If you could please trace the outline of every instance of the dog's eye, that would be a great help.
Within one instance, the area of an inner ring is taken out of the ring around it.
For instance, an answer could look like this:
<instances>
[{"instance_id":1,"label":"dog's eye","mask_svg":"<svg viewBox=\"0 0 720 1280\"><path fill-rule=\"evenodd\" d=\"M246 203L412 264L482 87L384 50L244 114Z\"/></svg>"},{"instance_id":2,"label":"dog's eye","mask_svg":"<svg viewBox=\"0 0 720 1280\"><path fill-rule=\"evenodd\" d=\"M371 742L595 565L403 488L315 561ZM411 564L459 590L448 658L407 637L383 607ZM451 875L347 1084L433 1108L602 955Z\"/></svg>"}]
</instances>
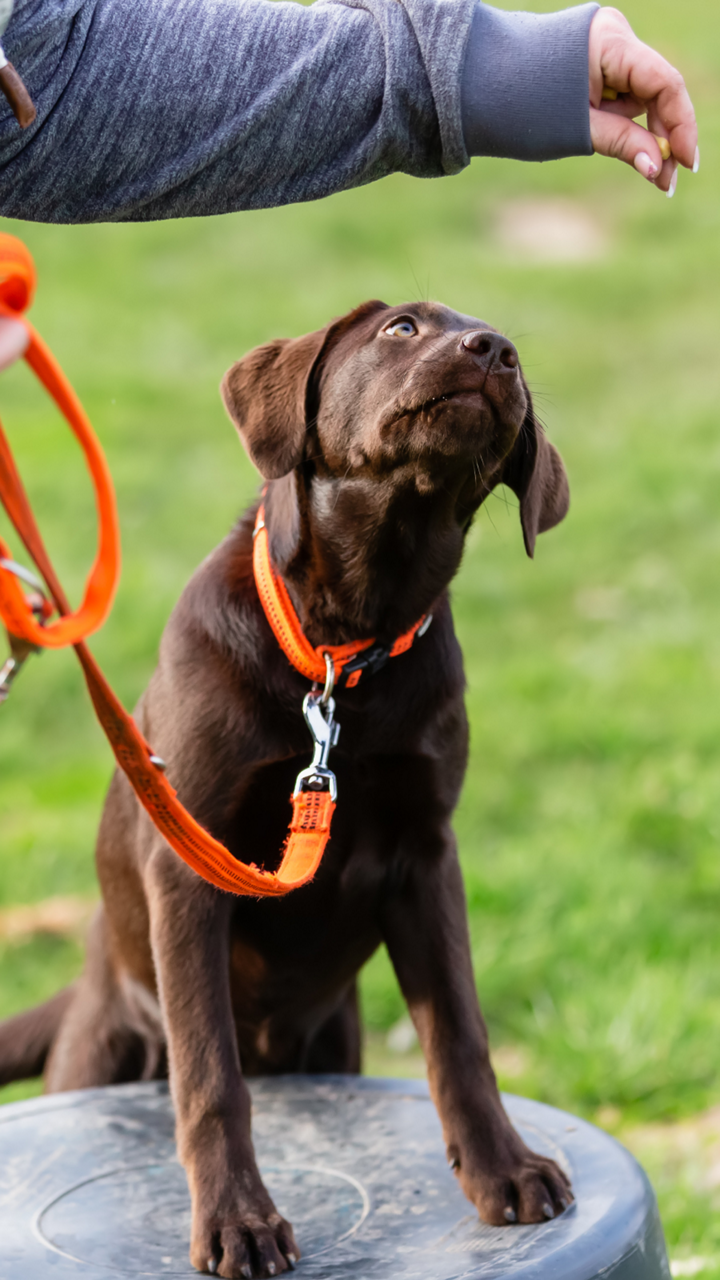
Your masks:
<instances>
[{"instance_id":1,"label":"dog's eye","mask_svg":"<svg viewBox=\"0 0 720 1280\"><path fill-rule=\"evenodd\" d=\"M418 331L414 323L408 319L404 319L395 322L386 328L384 332L389 336L416 336Z\"/></svg>"}]
</instances>

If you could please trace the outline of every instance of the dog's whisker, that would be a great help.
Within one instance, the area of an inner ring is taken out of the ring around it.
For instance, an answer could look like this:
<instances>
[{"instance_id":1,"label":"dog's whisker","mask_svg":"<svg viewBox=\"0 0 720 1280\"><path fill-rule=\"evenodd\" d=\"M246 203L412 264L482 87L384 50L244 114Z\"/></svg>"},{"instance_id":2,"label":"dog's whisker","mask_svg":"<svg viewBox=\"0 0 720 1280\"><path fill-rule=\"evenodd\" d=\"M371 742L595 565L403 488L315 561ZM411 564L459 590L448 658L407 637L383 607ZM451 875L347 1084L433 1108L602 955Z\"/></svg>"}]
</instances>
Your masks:
<instances>
[{"instance_id":1,"label":"dog's whisker","mask_svg":"<svg viewBox=\"0 0 720 1280\"><path fill-rule=\"evenodd\" d=\"M481 513L484 513L491 525L497 536L498 530L492 517L491 511L486 502L481 508Z\"/></svg>"}]
</instances>

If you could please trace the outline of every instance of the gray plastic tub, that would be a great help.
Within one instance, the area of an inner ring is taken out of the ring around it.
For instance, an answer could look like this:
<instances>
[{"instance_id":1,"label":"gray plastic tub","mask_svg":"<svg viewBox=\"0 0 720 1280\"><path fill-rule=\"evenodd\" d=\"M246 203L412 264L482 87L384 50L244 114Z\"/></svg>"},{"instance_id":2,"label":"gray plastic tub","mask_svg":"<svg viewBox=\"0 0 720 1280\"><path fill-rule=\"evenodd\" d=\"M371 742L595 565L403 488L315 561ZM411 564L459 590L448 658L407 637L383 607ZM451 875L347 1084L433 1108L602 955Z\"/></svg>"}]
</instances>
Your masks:
<instances>
[{"instance_id":1,"label":"gray plastic tub","mask_svg":"<svg viewBox=\"0 0 720 1280\"><path fill-rule=\"evenodd\" d=\"M439 1123L424 1082L349 1077L288 1077L251 1081L256 1151L265 1181L280 1211L293 1223L302 1254L297 1280L484 1280L511 1276L520 1280L588 1280L600 1276L621 1280L668 1280L670 1273L654 1194L641 1167L616 1141L592 1126L556 1109L509 1095L503 1101L528 1145L557 1159L570 1174L578 1201L563 1216L544 1225L492 1228L480 1223L447 1167ZM172 1107L166 1085L152 1083L62 1094L0 1108L0 1277L4 1280L195 1276L188 1260L189 1200L184 1173L175 1156Z\"/></svg>"}]
</instances>

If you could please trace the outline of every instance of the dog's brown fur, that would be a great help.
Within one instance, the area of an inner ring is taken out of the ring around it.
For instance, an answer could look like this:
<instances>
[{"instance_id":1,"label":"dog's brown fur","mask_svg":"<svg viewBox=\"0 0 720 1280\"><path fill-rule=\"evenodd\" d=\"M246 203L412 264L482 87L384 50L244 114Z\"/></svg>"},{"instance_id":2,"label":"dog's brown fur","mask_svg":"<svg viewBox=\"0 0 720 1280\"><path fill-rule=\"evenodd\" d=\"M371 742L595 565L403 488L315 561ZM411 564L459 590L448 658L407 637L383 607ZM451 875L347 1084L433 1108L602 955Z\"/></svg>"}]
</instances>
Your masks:
<instances>
[{"instance_id":1,"label":"dog's brown fur","mask_svg":"<svg viewBox=\"0 0 720 1280\"><path fill-rule=\"evenodd\" d=\"M372 301L317 334L260 347L234 367L223 382L224 401L268 487L265 510L272 552L311 643L340 643L373 635L390 642L430 610L434 623L411 650L336 699L342 735L331 762L338 775L339 799L330 845L314 882L286 898L259 901L222 894L194 875L158 836L121 773L114 776L100 827L97 861L104 902L91 933L85 972L76 985L47 1005L0 1027L0 1081L44 1071L50 1091L169 1076L176 1111L178 1146L193 1196L191 1262L226 1277L274 1275L290 1267L300 1251L261 1183L251 1143L249 1097L242 1073L357 1072L361 1065L355 975L382 941L387 946L421 1041L450 1159L467 1196L488 1223L537 1222L559 1211L572 1196L562 1171L524 1146L501 1108L473 980L462 884L450 822L463 780L467 750L461 654L454 634L447 588L460 563L465 535L479 504L500 481L516 491L528 554L538 532L557 524L568 507L563 465L537 423L512 344L482 323L433 303L391 308ZM287 829L293 778L310 757L301 708L307 684L281 653L259 604L250 563L254 512L249 512L193 577L172 616L161 643L160 663L137 712L142 730L169 764L169 776L192 813L242 859L275 868Z\"/></svg>"}]
</instances>

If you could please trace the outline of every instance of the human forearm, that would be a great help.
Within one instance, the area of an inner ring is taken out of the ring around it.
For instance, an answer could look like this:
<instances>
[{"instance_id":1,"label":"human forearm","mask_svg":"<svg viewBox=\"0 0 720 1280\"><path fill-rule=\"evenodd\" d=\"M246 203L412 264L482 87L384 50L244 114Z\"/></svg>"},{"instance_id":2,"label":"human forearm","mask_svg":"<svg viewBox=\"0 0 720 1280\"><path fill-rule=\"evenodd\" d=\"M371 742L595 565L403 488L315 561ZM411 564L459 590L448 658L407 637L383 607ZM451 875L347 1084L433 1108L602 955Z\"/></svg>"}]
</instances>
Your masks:
<instances>
[{"instance_id":1,"label":"human forearm","mask_svg":"<svg viewBox=\"0 0 720 1280\"><path fill-rule=\"evenodd\" d=\"M673 69L639 41L613 38L613 11L587 4L549 16L502 12L474 0L321 0L310 6L264 0L19 0L5 38L5 48L26 81L39 109L36 123L24 132L0 101L0 213L49 223L136 220L211 214L311 200L400 171L425 178L457 173L473 155L502 155L534 161L599 150L634 161L611 135L617 126L605 109L638 113L636 97L597 111L604 71L620 44L631 57L646 50L658 82ZM673 126L675 153L684 163L694 127L689 99L670 95L661 84L656 93L679 109L684 122ZM668 186L671 162L659 173L659 185Z\"/></svg>"},{"instance_id":2,"label":"human forearm","mask_svg":"<svg viewBox=\"0 0 720 1280\"><path fill-rule=\"evenodd\" d=\"M472 0L340 0L311 6L246 0L24 0L7 31L6 47L24 76L38 106L38 123L22 135L11 116L0 117L0 211L9 216L60 222L145 219L209 214L313 199L399 171L429 177L458 172L473 154L505 154L537 159L589 149L586 30L593 9L589 6L552 19L501 13ZM566 93L548 106L552 77L548 59ZM531 116L540 127L526 130Z\"/></svg>"}]
</instances>

